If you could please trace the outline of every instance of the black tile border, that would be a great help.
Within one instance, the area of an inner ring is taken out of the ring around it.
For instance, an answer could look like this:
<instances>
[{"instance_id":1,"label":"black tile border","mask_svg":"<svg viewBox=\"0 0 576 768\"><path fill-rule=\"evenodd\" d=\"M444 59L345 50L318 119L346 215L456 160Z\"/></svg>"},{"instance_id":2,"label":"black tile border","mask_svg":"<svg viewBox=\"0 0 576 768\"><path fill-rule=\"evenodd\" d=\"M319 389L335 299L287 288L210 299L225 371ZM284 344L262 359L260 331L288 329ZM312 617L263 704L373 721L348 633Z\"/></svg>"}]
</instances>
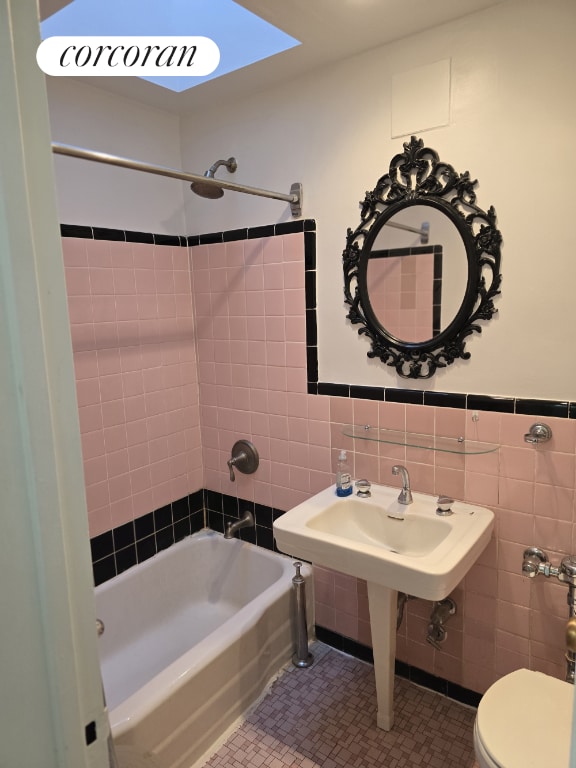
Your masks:
<instances>
[{"instance_id":1,"label":"black tile border","mask_svg":"<svg viewBox=\"0 0 576 768\"><path fill-rule=\"evenodd\" d=\"M348 398L371 399L396 403L462 409L471 411L478 410L546 418L559 418L576 419L576 402L486 396L482 395L389 388L365 387L353 385L308 381L308 393Z\"/></svg>"},{"instance_id":2,"label":"black tile border","mask_svg":"<svg viewBox=\"0 0 576 768\"><path fill-rule=\"evenodd\" d=\"M205 490L204 495L204 500L206 515L206 526L223 534L227 522L233 522L243 516L246 511L251 511L255 519L255 526L246 528L240 529L237 534L240 539L272 551L279 552L275 544L273 533L273 522L285 512L282 510L215 491Z\"/></svg>"},{"instance_id":3,"label":"black tile border","mask_svg":"<svg viewBox=\"0 0 576 768\"><path fill-rule=\"evenodd\" d=\"M384 394L385 390L383 388L351 385L350 388L350 397L354 398L371 400L384 401Z\"/></svg>"},{"instance_id":4,"label":"black tile border","mask_svg":"<svg viewBox=\"0 0 576 768\"><path fill-rule=\"evenodd\" d=\"M312 219L298 219L282 223L186 236L155 234L79 225L60 224L62 237L73 237L188 247L203 244L221 243L302 232L304 236L307 366L307 390L309 394L375 400L398 403L526 415L544 418L548 417L576 419L576 402L537 399L443 392L425 390L363 386L319 381L318 354L316 282L316 221Z\"/></svg>"},{"instance_id":5,"label":"black tile border","mask_svg":"<svg viewBox=\"0 0 576 768\"><path fill-rule=\"evenodd\" d=\"M254 514L255 527L241 529L237 535L240 539L272 551L278 552L273 535L273 521L282 515L284 511L254 502L207 489L203 489L175 501L143 516L90 539L95 587L102 584L131 567L144 561L188 536L206 527L223 534L227 522L237 520L248 510Z\"/></svg>"},{"instance_id":6,"label":"black tile border","mask_svg":"<svg viewBox=\"0 0 576 768\"><path fill-rule=\"evenodd\" d=\"M321 626L315 624L315 633L316 639L337 650L371 664L374 663L372 648L362 644Z\"/></svg>"},{"instance_id":7,"label":"black tile border","mask_svg":"<svg viewBox=\"0 0 576 768\"><path fill-rule=\"evenodd\" d=\"M444 407L464 409L466 408L466 395L462 394L437 392L435 391L424 391L424 405L428 405L438 407Z\"/></svg>"},{"instance_id":8,"label":"black tile border","mask_svg":"<svg viewBox=\"0 0 576 768\"><path fill-rule=\"evenodd\" d=\"M141 243L166 246L186 247L189 245L185 236L149 233L127 230L123 230L101 227L97 227L78 225L60 224L60 231L61 237L72 237L86 239L102 240L120 242Z\"/></svg>"},{"instance_id":9,"label":"black tile border","mask_svg":"<svg viewBox=\"0 0 576 768\"><path fill-rule=\"evenodd\" d=\"M144 561L178 541L203 528L205 523L204 506L204 492L200 490L161 508L92 538L90 542L95 586L99 585L137 564Z\"/></svg>"},{"instance_id":10,"label":"black tile border","mask_svg":"<svg viewBox=\"0 0 576 768\"><path fill-rule=\"evenodd\" d=\"M395 675L406 679L415 684L441 694L460 703L477 708L483 694L478 693L397 660L395 664ZM371 648L320 626L315 625L315 637L322 642L338 650L373 665L373 652Z\"/></svg>"},{"instance_id":11,"label":"black tile border","mask_svg":"<svg viewBox=\"0 0 576 768\"><path fill-rule=\"evenodd\" d=\"M543 401L531 399L516 399L516 408L515 413L520 414L547 417L568 418L570 413L571 404L565 401Z\"/></svg>"}]
</instances>

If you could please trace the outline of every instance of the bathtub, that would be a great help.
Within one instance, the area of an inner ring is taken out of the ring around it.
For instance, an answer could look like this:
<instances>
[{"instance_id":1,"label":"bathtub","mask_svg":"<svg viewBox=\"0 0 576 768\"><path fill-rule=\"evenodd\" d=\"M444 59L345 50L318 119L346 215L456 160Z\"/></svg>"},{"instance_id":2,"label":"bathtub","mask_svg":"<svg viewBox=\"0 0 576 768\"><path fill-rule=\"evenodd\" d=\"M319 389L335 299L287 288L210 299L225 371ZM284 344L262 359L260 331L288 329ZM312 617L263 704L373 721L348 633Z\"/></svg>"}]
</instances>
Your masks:
<instances>
[{"instance_id":1,"label":"bathtub","mask_svg":"<svg viewBox=\"0 0 576 768\"><path fill-rule=\"evenodd\" d=\"M295 572L291 559L235 539L226 541L221 534L203 530L96 588L97 616L104 622L105 630L99 641L103 681L115 744L151 754L160 768L188 768L198 761L246 709L256 701L272 677L292 658L294 643L292 578ZM302 569L307 579L308 622L312 626L311 568Z\"/></svg>"}]
</instances>

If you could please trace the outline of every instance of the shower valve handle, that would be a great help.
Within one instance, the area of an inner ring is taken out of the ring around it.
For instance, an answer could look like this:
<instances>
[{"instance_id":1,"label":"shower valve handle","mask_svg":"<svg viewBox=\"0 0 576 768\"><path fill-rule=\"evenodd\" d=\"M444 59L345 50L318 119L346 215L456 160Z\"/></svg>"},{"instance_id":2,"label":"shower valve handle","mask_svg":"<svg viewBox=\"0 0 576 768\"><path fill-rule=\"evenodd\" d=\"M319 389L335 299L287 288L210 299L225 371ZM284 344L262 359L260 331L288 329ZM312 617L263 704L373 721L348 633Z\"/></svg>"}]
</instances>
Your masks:
<instances>
[{"instance_id":1,"label":"shower valve handle","mask_svg":"<svg viewBox=\"0 0 576 768\"><path fill-rule=\"evenodd\" d=\"M243 451L238 454L230 458L227 463L229 469L230 477L230 481L233 482L235 481L235 477L234 468L238 463L242 461L246 458L246 454Z\"/></svg>"},{"instance_id":2,"label":"shower valve handle","mask_svg":"<svg viewBox=\"0 0 576 768\"><path fill-rule=\"evenodd\" d=\"M257 450L251 442L242 438L234 444L232 449L231 458L226 462L229 470L231 483L235 481L235 469L245 474L251 474L255 472L259 465L259 455Z\"/></svg>"}]
</instances>

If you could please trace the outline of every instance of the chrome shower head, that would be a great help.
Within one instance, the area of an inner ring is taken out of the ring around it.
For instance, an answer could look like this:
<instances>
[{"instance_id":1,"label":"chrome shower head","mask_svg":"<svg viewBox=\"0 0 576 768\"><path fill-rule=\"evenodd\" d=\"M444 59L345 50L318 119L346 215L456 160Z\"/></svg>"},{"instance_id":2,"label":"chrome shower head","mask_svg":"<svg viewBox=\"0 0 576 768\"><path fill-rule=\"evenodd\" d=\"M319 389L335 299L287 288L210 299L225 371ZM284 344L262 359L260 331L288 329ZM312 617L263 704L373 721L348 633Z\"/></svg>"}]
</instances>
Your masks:
<instances>
[{"instance_id":1,"label":"chrome shower head","mask_svg":"<svg viewBox=\"0 0 576 768\"><path fill-rule=\"evenodd\" d=\"M191 182L191 190L196 194L207 199L220 199L224 194L224 190L212 184L206 184L201 181ZM231 157L227 160L218 160L204 173L204 177L208 179L214 179L214 175L217 169L223 164L231 174L237 170L237 163L235 157Z\"/></svg>"}]
</instances>

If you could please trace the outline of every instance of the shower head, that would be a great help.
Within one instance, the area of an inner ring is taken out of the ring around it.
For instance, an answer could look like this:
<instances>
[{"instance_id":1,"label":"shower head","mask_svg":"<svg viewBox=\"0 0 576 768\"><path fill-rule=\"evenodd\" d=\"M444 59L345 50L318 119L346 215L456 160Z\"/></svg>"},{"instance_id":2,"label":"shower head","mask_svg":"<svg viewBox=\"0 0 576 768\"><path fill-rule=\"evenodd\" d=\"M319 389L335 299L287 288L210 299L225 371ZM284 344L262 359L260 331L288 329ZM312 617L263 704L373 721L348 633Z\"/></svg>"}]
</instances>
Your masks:
<instances>
[{"instance_id":1,"label":"shower head","mask_svg":"<svg viewBox=\"0 0 576 768\"><path fill-rule=\"evenodd\" d=\"M224 194L224 190L212 184L206 184L201 181L194 181L190 186L192 191L199 196L209 199L216 199L221 198ZM214 179L214 175L217 169L223 164L231 174L237 170L237 163L235 157L231 157L227 160L218 160L204 173L204 177L208 179Z\"/></svg>"}]
</instances>

